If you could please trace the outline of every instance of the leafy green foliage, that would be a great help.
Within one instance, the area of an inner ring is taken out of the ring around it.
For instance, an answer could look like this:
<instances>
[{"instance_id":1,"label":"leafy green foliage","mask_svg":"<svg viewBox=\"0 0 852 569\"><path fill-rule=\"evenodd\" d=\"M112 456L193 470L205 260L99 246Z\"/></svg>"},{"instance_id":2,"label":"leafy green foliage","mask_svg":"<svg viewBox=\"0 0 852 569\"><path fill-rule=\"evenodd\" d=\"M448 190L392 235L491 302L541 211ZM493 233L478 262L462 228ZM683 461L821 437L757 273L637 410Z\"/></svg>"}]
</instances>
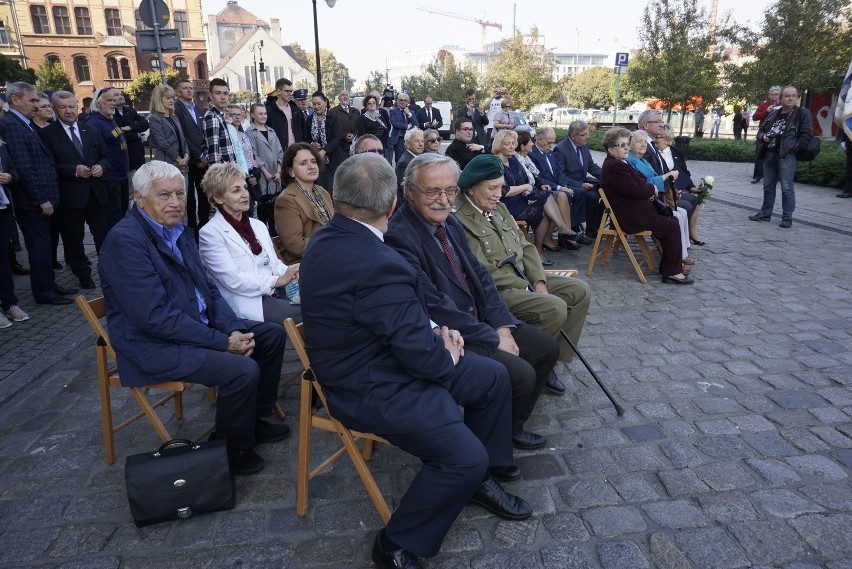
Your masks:
<instances>
[{"instance_id":1,"label":"leafy green foliage","mask_svg":"<svg viewBox=\"0 0 852 569\"><path fill-rule=\"evenodd\" d=\"M245 89L234 91L229 93L229 101L233 103L249 103L255 101L255 94L252 90Z\"/></svg>"},{"instance_id":2,"label":"leafy green foliage","mask_svg":"<svg viewBox=\"0 0 852 569\"><path fill-rule=\"evenodd\" d=\"M465 89L478 89L478 78L475 69L470 65L462 67L457 64L452 54L445 50L441 50L433 61L427 65L419 76L410 76L404 77L400 88L405 88L420 101L428 94L435 100L450 101L455 107L463 103Z\"/></svg>"},{"instance_id":3,"label":"leafy green foliage","mask_svg":"<svg viewBox=\"0 0 852 569\"><path fill-rule=\"evenodd\" d=\"M310 69L311 60L314 56L308 54L300 45L298 42L293 42L287 45L292 50L295 61L302 67L306 69Z\"/></svg>"},{"instance_id":4,"label":"leafy green foliage","mask_svg":"<svg viewBox=\"0 0 852 569\"><path fill-rule=\"evenodd\" d=\"M74 92L70 79L63 70L59 62L50 62L46 60L36 68L37 79L35 85L38 90L45 92L68 91Z\"/></svg>"},{"instance_id":5,"label":"leafy green foliage","mask_svg":"<svg viewBox=\"0 0 852 569\"><path fill-rule=\"evenodd\" d=\"M377 70L371 70L369 76L365 81L365 90L363 94L365 95L375 91L379 92L381 94L386 84L386 78L385 74Z\"/></svg>"},{"instance_id":6,"label":"leafy green foliage","mask_svg":"<svg viewBox=\"0 0 852 569\"><path fill-rule=\"evenodd\" d=\"M589 108L607 109L613 104L614 92L614 81L615 75L612 69L600 66L588 69L566 79L563 92L568 100L568 106L584 109Z\"/></svg>"},{"instance_id":7,"label":"leafy green foliage","mask_svg":"<svg viewBox=\"0 0 852 569\"><path fill-rule=\"evenodd\" d=\"M555 100L558 94L558 85L552 78L556 63L549 51L540 43L538 31L535 27L530 31L527 41L517 30L512 38L504 41L496 58L489 64L486 74L485 85L505 87L516 109L529 109L534 105Z\"/></svg>"},{"instance_id":8,"label":"leafy green foliage","mask_svg":"<svg viewBox=\"0 0 852 569\"><path fill-rule=\"evenodd\" d=\"M348 68L337 60L334 54L329 50L320 48L320 62L322 73L322 86L318 88L324 92L332 101L340 91L346 87L351 88L355 80L349 76ZM311 71L314 76L316 76L316 60L314 52L310 52L308 62L305 68Z\"/></svg>"},{"instance_id":9,"label":"leafy green foliage","mask_svg":"<svg viewBox=\"0 0 852 569\"><path fill-rule=\"evenodd\" d=\"M757 101L765 100L768 86L794 84L801 93L807 89L815 94L833 90L839 85L852 57L852 11L847 3L830 0L777 0L764 11L764 21L759 33L748 33L742 35L742 56L754 58L741 65L728 64L724 67L730 83L729 97L736 100Z\"/></svg>"},{"instance_id":10,"label":"leafy green foliage","mask_svg":"<svg viewBox=\"0 0 852 569\"><path fill-rule=\"evenodd\" d=\"M140 72L123 90L131 100L136 101L147 100L156 85L161 84L161 76L159 71ZM181 77L178 70L168 67L165 71L167 85L175 89Z\"/></svg>"},{"instance_id":11,"label":"leafy green foliage","mask_svg":"<svg viewBox=\"0 0 852 569\"><path fill-rule=\"evenodd\" d=\"M24 81L31 84L35 84L37 79L36 72L31 69L24 69L21 64L17 59L13 59L4 55L0 54L0 84L2 84L19 81Z\"/></svg>"}]
</instances>

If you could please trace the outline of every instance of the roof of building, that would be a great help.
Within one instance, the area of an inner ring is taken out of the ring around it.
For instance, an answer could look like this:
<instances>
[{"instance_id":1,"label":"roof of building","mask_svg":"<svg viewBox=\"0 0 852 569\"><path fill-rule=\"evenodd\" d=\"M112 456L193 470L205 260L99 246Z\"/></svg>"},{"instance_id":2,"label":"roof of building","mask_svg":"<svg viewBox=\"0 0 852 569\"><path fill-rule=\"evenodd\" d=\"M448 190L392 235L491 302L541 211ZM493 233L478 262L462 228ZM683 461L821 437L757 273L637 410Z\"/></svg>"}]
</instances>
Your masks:
<instances>
[{"instance_id":1,"label":"roof of building","mask_svg":"<svg viewBox=\"0 0 852 569\"><path fill-rule=\"evenodd\" d=\"M219 25L226 24L236 25L259 26L268 30L270 27L269 23L259 18L250 12L239 6L237 0L229 0L226 5L216 16L216 20Z\"/></svg>"}]
</instances>

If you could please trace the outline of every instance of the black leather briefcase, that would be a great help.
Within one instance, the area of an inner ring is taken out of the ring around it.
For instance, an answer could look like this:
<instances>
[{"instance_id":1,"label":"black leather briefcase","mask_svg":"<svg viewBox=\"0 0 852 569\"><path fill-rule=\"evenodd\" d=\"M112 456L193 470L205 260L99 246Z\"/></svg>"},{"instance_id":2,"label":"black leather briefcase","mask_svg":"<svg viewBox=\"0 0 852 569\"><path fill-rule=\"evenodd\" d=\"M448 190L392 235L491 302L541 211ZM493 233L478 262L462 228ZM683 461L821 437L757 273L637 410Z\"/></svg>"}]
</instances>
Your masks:
<instances>
[{"instance_id":1,"label":"black leather briefcase","mask_svg":"<svg viewBox=\"0 0 852 569\"><path fill-rule=\"evenodd\" d=\"M230 471L224 439L195 444L185 439L171 439L154 452L128 456L125 465L125 480L130 510L137 527L233 508L236 496L234 475Z\"/></svg>"}]
</instances>

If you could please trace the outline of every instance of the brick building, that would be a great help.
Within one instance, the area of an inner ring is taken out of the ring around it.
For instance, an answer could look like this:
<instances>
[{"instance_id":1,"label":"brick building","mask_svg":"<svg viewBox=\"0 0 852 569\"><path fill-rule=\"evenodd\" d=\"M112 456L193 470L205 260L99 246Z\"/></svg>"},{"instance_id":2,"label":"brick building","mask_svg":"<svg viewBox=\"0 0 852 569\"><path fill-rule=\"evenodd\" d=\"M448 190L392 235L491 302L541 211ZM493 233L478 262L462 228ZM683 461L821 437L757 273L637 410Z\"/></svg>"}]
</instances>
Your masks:
<instances>
[{"instance_id":1,"label":"brick building","mask_svg":"<svg viewBox=\"0 0 852 569\"><path fill-rule=\"evenodd\" d=\"M141 53L136 50L135 29L150 29L141 21L135 0L35 0L27 4L17 3L17 15L21 39L28 66L34 68L45 60L58 61L71 80L78 100L91 96L96 89L106 86L124 88L138 73L158 68L157 54ZM181 35L182 51L178 53L164 53L165 66L176 68L185 76L195 81L197 91L207 91L208 69L200 0L165 0L172 18L166 27L179 29Z\"/></svg>"}]
</instances>

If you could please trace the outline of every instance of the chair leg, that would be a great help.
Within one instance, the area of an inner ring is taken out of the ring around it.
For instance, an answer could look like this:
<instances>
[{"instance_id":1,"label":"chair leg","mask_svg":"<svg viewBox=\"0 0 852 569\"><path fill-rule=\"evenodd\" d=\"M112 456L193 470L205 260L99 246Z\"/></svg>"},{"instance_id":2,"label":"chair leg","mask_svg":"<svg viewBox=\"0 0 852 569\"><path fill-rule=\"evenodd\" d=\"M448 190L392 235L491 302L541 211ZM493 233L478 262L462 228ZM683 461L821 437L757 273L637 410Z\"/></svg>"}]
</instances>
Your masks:
<instances>
[{"instance_id":1,"label":"chair leg","mask_svg":"<svg viewBox=\"0 0 852 569\"><path fill-rule=\"evenodd\" d=\"M139 405L149 420L152 426L161 440L161 441L166 442L172 438L151 404L140 388L136 387L132 387L131 392Z\"/></svg>"},{"instance_id":2,"label":"chair leg","mask_svg":"<svg viewBox=\"0 0 852 569\"><path fill-rule=\"evenodd\" d=\"M640 250L649 269L652 273L657 271L658 267L655 259L651 250L650 249L644 236L638 236L633 236L636 240Z\"/></svg>"},{"instance_id":3,"label":"chair leg","mask_svg":"<svg viewBox=\"0 0 852 569\"><path fill-rule=\"evenodd\" d=\"M626 240L626 236L620 235L619 238L637 275L639 279L643 284L647 284L647 281L642 270L633 253L629 245Z\"/></svg>"},{"instance_id":4,"label":"chair leg","mask_svg":"<svg viewBox=\"0 0 852 569\"><path fill-rule=\"evenodd\" d=\"M297 470L297 512L299 516L305 516L307 512L310 456L312 421L312 400L313 384L307 380L303 380L301 388L299 419L299 440Z\"/></svg>"},{"instance_id":5,"label":"chair leg","mask_svg":"<svg viewBox=\"0 0 852 569\"><path fill-rule=\"evenodd\" d=\"M586 271L586 276L589 277L591 276L595 262L597 259L599 249L603 235L603 229L601 228L597 233L594 243L589 262Z\"/></svg>"},{"instance_id":6,"label":"chair leg","mask_svg":"<svg viewBox=\"0 0 852 569\"><path fill-rule=\"evenodd\" d=\"M215 405L217 400L217 391L215 387L208 387L207 393L208 395L208 401L210 405Z\"/></svg>"},{"instance_id":7,"label":"chair leg","mask_svg":"<svg viewBox=\"0 0 852 569\"><path fill-rule=\"evenodd\" d=\"M610 234L606 236L604 247L602 251L601 258L601 263L607 263L614 252L617 251L619 244L614 235Z\"/></svg>"},{"instance_id":8,"label":"chair leg","mask_svg":"<svg viewBox=\"0 0 852 569\"><path fill-rule=\"evenodd\" d=\"M276 402L273 408L275 414L278 418L280 421L284 421L286 415L285 414L283 409L280 404Z\"/></svg>"},{"instance_id":9,"label":"chair leg","mask_svg":"<svg viewBox=\"0 0 852 569\"><path fill-rule=\"evenodd\" d=\"M360 455L366 460L371 460L372 456L375 449L376 442L372 440L365 439L363 445L363 449Z\"/></svg>"},{"instance_id":10,"label":"chair leg","mask_svg":"<svg viewBox=\"0 0 852 569\"><path fill-rule=\"evenodd\" d=\"M373 476L360 453L358 448L351 434L339 421L332 419L346 449L375 507L383 522L387 524L390 518L391 513L383 496L377 485Z\"/></svg>"},{"instance_id":11,"label":"chair leg","mask_svg":"<svg viewBox=\"0 0 852 569\"><path fill-rule=\"evenodd\" d=\"M114 432L111 405L110 386L101 380L99 387L101 404L102 418L102 424L105 452L105 459L108 465L114 464L116 460L114 442Z\"/></svg>"},{"instance_id":12,"label":"chair leg","mask_svg":"<svg viewBox=\"0 0 852 569\"><path fill-rule=\"evenodd\" d=\"M180 391L175 392L175 418L179 420L183 418L183 393Z\"/></svg>"}]
</instances>

